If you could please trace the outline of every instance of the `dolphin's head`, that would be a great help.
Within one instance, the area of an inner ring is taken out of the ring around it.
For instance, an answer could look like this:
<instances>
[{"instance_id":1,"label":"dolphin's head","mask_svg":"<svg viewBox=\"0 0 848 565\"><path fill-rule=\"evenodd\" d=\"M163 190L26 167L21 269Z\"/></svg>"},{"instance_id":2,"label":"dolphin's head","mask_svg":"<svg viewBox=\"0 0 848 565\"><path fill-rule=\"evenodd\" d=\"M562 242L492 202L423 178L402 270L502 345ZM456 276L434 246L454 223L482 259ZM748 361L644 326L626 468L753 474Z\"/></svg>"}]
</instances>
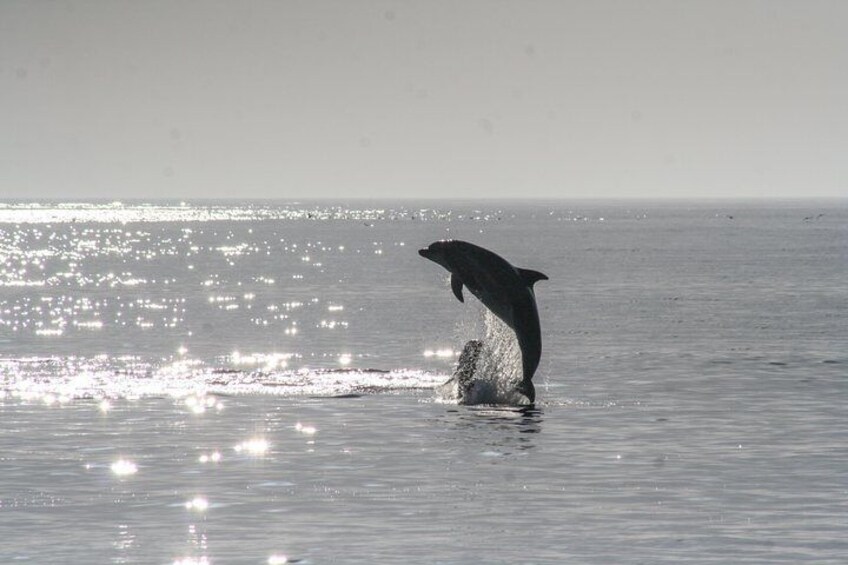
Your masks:
<instances>
[{"instance_id":1,"label":"dolphin's head","mask_svg":"<svg viewBox=\"0 0 848 565\"><path fill-rule=\"evenodd\" d=\"M454 244L453 240L440 240L429 245L429 246L418 251L419 255L436 263L444 267L449 270L451 270L448 261L449 254Z\"/></svg>"}]
</instances>

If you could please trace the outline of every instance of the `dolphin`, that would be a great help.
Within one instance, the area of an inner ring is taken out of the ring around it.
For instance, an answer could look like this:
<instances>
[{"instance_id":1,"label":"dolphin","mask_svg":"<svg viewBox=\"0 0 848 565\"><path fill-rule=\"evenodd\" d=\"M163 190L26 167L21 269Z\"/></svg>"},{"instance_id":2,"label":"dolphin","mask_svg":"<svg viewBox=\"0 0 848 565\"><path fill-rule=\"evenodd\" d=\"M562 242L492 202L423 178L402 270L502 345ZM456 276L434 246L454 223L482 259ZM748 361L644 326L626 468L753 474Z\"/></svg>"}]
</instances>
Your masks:
<instances>
[{"instance_id":1,"label":"dolphin","mask_svg":"<svg viewBox=\"0 0 848 565\"><path fill-rule=\"evenodd\" d=\"M498 255L486 249L468 242L457 240L441 240L431 244L426 248L419 250L421 256L442 266L451 273L451 289L460 302L465 302L462 291L463 285L490 310L515 332L522 357L523 379L517 386L517 391L526 396L530 403L535 402L535 389L532 383L532 378L539 364L541 353L541 330L533 285L540 280L548 280L547 276L537 271L515 267Z\"/></svg>"}]
</instances>

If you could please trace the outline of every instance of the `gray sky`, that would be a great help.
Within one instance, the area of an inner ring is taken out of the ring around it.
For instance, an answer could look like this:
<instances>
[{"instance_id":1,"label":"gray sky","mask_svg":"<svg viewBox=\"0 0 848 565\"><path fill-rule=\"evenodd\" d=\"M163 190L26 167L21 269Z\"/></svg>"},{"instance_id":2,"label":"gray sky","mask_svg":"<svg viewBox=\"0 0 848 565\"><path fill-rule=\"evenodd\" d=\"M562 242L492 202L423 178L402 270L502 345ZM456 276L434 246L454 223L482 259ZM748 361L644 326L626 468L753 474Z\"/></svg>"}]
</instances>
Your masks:
<instances>
[{"instance_id":1,"label":"gray sky","mask_svg":"<svg viewBox=\"0 0 848 565\"><path fill-rule=\"evenodd\" d=\"M143 1L56 2L0 0L0 198L311 197L767 197L848 196L848 5L842 1L480 1L281 1L277 2Z\"/></svg>"}]
</instances>

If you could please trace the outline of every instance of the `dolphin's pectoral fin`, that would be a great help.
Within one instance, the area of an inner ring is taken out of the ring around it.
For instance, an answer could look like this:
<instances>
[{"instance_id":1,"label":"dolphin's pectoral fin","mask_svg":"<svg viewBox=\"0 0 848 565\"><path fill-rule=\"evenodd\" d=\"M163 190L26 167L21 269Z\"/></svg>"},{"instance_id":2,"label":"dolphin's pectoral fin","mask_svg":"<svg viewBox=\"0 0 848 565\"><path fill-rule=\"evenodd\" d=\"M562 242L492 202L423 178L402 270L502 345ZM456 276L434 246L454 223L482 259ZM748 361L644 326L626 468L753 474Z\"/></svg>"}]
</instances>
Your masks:
<instances>
[{"instance_id":1,"label":"dolphin's pectoral fin","mask_svg":"<svg viewBox=\"0 0 848 565\"><path fill-rule=\"evenodd\" d=\"M533 270L518 268L516 268L520 276L527 286L532 289L535 283L541 280L548 280L548 277L544 274L540 272Z\"/></svg>"},{"instance_id":2,"label":"dolphin's pectoral fin","mask_svg":"<svg viewBox=\"0 0 848 565\"><path fill-rule=\"evenodd\" d=\"M464 298L462 292L463 284L461 280L456 274L452 273L451 276L451 287L454 294L460 302L464 302Z\"/></svg>"}]
</instances>

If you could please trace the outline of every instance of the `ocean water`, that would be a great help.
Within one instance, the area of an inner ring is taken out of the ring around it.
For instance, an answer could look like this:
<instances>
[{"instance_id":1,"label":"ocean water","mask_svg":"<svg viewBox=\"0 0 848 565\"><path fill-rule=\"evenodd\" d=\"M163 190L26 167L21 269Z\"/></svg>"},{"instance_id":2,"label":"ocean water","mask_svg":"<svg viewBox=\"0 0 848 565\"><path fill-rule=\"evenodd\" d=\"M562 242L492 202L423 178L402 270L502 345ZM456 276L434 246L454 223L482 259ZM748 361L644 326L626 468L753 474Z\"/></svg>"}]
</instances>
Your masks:
<instances>
[{"instance_id":1,"label":"ocean water","mask_svg":"<svg viewBox=\"0 0 848 565\"><path fill-rule=\"evenodd\" d=\"M316 202L0 203L0 562L47 563L759 563L846 563L848 544L848 206L844 201L762 203L612 202ZM551 278L536 285L544 340L535 407L456 406L436 392L450 374L465 340L498 333L475 300L455 301L444 270L418 256L415 250L443 237L470 240Z\"/></svg>"}]
</instances>

